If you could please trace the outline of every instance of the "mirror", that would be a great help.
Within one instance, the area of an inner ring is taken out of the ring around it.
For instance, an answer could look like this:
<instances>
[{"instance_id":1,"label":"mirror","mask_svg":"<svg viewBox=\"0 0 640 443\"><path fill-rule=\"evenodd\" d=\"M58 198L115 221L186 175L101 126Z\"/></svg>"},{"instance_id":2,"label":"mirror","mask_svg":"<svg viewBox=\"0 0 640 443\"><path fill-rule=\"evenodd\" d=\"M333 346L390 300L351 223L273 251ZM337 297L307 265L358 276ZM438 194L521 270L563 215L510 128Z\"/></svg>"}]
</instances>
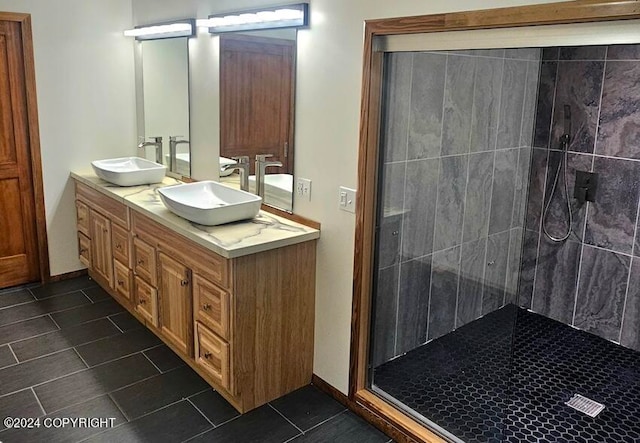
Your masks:
<instances>
[{"instance_id":1,"label":"mirror","mask_svg":"<svg viewBox=\"0 0 640 443\"><path fill-rule=\"evenodd\" d=\"M138 155L168 166L168 173L179 176L191 176L189 134L189 82L188 37L140 41L142 81L142 96L144 120L144 140L140 140Z\"/></svg>"},{"instance_id":2,"label":"mirror","mask_svg":"<svg viewBox=\"0 0 640 443\"><path fill-rule=\"evenodd\" d=\"M249 157L249 191L256 192L256 177L264 173L264 186L263 203L292 213L293 189L293 146L296 37L296 29L282 29L220 34L220 158L221 164L233 157ZM221 171L221 182L240 181L237 171ZM268 155L263 170L256 173L256 155Z\"/></svg>"}]
</instances>

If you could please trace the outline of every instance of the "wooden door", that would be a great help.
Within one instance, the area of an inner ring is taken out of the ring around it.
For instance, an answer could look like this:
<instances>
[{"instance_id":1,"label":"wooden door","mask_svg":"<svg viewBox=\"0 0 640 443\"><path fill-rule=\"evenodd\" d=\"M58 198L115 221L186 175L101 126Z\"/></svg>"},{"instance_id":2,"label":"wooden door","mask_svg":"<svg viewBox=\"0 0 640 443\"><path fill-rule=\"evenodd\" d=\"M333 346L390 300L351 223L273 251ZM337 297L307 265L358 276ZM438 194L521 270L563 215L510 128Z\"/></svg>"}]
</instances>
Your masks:
<instances>
[{"instance_id":1,"label":"wooden door","mask_svg":"<svg viewBox=\"0 0 640 443\"><path fill-rule=\"evenodd\" d=\"M162 333L186 355L193 356L193 331L191 270L163 253L159 253L159 323Z\"/></svg>"},{"instance_id":2,"label":"wooden door","mask_svg":"<svg viewBox=\"0 0 640 443\"><path fill-rule=\"evenodd\" d=\"M103 283L110 287L113 287L113 261L111 245L111 223L109 219L99 213L92 210L90 212L90 228L92 244L91 250L92 252L92 270L97 274L96 277L103 280Z\"/></svg>"},{"instance_id":3,"label":"wooden door","mask_svg":"<svg viewBox=\"0 0 640 443\"><path fill-rule=\"evenodd\" d=\"M220 113L221 143L220 152L222 156L229 157L245 155L250 157L251 173L254 173L255 154L273 154L270 160L282 162L283 168L269 168L270 173L281 172L292 173L293 166L292 143L293 113L294 57L295 41L282 39L255 37L240 35L222 35L220 39L221 62L220 69Z\"/></svg>"},{"instance_id":4,"label":"wooden door","mask_svg":"<svg viewBox=\"0 0 640 443\"><path fill-rule=\"evenodd\" d=\"M39 169L35 172L32 168L35 159L39 164L39 152L36 141L35 147L38 152L32 152L30 128L30 119L25 74L25 61L24 44L22 35L24 23L10 20L2 21L7 14L0 13L0 288L31 282L40 279L41 272L37 217L44 215L36 207L34 175L40 180Z\"/></svg>"}]
</instances>

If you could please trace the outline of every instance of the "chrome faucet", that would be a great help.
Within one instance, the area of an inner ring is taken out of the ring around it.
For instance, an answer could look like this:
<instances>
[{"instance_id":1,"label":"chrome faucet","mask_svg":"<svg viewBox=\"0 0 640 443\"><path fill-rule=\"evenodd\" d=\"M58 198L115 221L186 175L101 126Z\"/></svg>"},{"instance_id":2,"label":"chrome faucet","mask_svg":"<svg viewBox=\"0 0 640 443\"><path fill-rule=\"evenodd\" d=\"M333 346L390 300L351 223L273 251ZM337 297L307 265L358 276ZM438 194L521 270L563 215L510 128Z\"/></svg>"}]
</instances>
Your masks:
<instances>
[{"instance_id":1,"label":"chrome faucet","mask_svg":"<svg viewBox=\"0 0 640 443\"><path fill-rule=\"evenodd\" d=\"M264 192L265 186L264 181L265 171L267 167L283 167L282 163L278 161L266 161L266 159L272 157L272 154L260 154L256 156L255 168L256 184L256 194L264 199Z\"/></svg>"},{"instance_id":2,"label":"chrome faucet","mask_svg":"<svg viewBox=\"0 0 640 443\"><path fill-rule=\"evenodd\" d=\"M222 168L224 171L231 170L238 170L240 174L240 186L241 190L249 192L249 168L250 170L249 157L247 156L240 156L231 158L238 163L226 165Z\"/></svg>"},{"instance_id":3,"label":"chrome faucet","mask_svg":"<svg viewBox=\"0 0 640 443\"><path fill-rule=\"evenodd\" d=\"M155 146L156 152L156 163L163 164L162 151L162 136L157 136L155 137L148 137L154 141L144 141L144 138L142 137L142 141L138 145L138 149L143 149L148 146Z\"/></svg>"},{"instance_id":4,"label":"chrome faucet","mask_svg":"<svg viewBox=\"0 0 640 443\"><path fill-rule=\"evenodd\" d=\"M170 136L170 140L169 147L170 151L169 155L170 169L168 169L172 172L177 172L177 144L188 144L190 140L178 140L178 138L183 136Z\"/></svg>"}]
</instances>

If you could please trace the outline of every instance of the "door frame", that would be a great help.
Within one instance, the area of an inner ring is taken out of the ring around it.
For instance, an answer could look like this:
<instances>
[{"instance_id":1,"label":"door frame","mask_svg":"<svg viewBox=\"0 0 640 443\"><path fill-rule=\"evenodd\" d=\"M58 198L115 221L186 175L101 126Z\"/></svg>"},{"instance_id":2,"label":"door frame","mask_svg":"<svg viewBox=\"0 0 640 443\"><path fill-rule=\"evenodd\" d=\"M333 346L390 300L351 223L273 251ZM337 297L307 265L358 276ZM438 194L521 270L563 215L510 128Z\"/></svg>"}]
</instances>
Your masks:
<instances>
[{"instance_id":1,"label":"door frame","mask_svg":"<svg viewBox=\"0 0 640 443\"><path fill-rule=\"evenodd\" d=\"M358 185L359 195L356 204L356 225L354 249L353 292L350 365L349 374L349 400L357 406L379 417L383 422L409 439L438 442L445 441L434 431L430 430L368 389L367 382L368 356L372 299L372 292L378 176L379 138L382 99L383 53L376 50L374 39L379 36L519 27L543 25L575 24L589 22L640 19L640 1L634 0L579 0L565 2L439 14L371 20L365 20L363 68L358 159Z\"/></svg>"},{"instance_id":2,"label":"door frame","mask_svg":"<svg viewBox=\"0 0 640 443\"><path fill-rule=\"evenodd\" d=\"M32 177L32 187L33 191L39 267L40 279L42 283L50 281L50 271L43 184L38 115L35 70L31 15L27 13L0 12L0 20L16 22L20 25L24 66L24 77L26 100L26 115L28 130L28 147Z\"/></svg>"}]
</instances>

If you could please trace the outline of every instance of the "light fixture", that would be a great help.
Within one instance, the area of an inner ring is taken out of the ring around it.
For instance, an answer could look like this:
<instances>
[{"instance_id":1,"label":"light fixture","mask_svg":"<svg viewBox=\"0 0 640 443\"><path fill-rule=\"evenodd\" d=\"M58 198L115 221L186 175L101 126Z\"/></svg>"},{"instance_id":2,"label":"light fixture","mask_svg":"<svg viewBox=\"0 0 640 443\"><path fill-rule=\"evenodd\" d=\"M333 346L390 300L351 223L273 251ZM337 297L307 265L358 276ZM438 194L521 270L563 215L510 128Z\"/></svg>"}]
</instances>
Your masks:
<instances>
[{"instance_id":1,"label":"light fixture","mask_svg":"<svg viewBox=\"0 0 640 443\"><path fill-rule=\"evenodd\" d=\"M207 27L210 33L217 33L252 30L297 27L304 27L308 26L309 16L309 3L295 4L244 11L233 13L227 13L211 15L208 19L197 20L196 22L198 27Z\"/></svg>"},{"instance_id":2,"label":"light fixture","mask_svg":"<svg viewBox=\"0 0 640 443\"><path fill-rule=\"evenodd\" d=\"M195 19L186 19L172 22L141 26L133 29L125 30L123 35L130 37L134 37L138 40L145 40L169 38L180 37L190 37L195 36Z\"/></svg>"}]
</instances>

